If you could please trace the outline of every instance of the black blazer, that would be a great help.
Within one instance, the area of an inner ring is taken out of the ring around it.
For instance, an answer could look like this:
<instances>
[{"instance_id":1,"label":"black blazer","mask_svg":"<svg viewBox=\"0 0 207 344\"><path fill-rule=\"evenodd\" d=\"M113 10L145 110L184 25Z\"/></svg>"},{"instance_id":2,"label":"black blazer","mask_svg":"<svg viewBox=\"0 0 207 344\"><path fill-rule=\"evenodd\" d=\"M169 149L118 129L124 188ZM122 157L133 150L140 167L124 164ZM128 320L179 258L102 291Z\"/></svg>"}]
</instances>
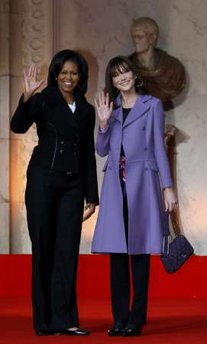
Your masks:
<instances>
[{"instance_id":1,"label":"black blazer","mask_svg":"<svg viewBox=\"0 0 207 344\"><path fill-rule=\"evenodd\" d=\"M76 109L74 115L57 87L46 87L41 93L37 93L26 102L23 102L23 97L20 98L19 104L11 120L11 130L16 133L25 133L34 122L36 126L38 138L38 145L34 148L29 165L34 166L77 174L83 175L84 180L86 201L93 203L98 204L98 195L96 165L94 143L94 137L95 115L94 107L86 101L85 97L79 92L75 93Z\"/></svg>"}]
</instances>

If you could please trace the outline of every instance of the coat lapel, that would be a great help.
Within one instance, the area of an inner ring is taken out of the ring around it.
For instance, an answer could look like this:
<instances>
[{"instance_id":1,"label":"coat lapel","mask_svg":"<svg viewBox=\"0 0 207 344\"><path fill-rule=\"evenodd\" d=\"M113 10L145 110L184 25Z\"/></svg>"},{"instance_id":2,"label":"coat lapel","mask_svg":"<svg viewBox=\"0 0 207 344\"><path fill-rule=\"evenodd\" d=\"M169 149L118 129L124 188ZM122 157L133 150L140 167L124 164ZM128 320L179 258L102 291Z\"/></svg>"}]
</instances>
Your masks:
<instances>
[{"instance_id":1,"label":"coat lapel","mask_svg":"<svg viewBox=\"0 0 207 344\"><path fill-rule=\"evenodd\" d=\"M81 123L87 116L88 103L87 103L86 99L83 95L79 94L76 94L75 98L76 104L76 109L74 114L72 115L75 116L76 116L79 123Z\"/></svg>"},{"instance_id":2,"label":"coat lapel","mask_svg":"<svg viewBox=\"0 0 207 344\"><path fill-rule=\"evenodd\" d=\"M134 106L130 112L129 113L124 123L123 127L125 127L127 126L142 116L149 110L150 106L150 102L148 102L151 98L151 96L149 95L139 95L137 98L137 99Z\"/></svg>"},{"instance_id":3,"label":"coat lapel","mask_svg":"<svg viewBox=\"0 0 207 344\"><path fill-rule=\"evenodd\" d=\"M60 116L64 117L65 121L65 123L67 123L77 129L79 127L79 123L76 116L81 117L82 110L79 113L78 109L79 105L78 106L78 101L76 101L76 105L77 107L75 113L72 113L72 112L62 95L58 88L59 87L48 87L43 91L45 96L45 101L51 106L53 115L54 116L58 119Z\"/></svg>"},{"instance_id":4,"label":"coat lapel","mask_svg":"<svg viewBox=\"0 0 207 344\"><path fill-rule=\"evenodd\" d=\"M119 107L114 110L113 109L112 117L116 120L122 123L123 121L123 117L122 108L120 105Z\"/></svg>"},{"instance_id":5,"label":"coat lapel","mask_svg":"<svg viewBox=\"0 0 207 344\"><path fill-rule=\"evenodd\" d=\"M153 97L150 95L139 95L137 98L137 99L134 106L130 112L129 113L124 123L123 127L125 127L132 123L132 122L136 120L149 110L150 106L150 102L147 102ZM123 113L121 104L121 100L120 96L118 96L115 101L115 104L117 108L113 111L112 117L122 123L123 123Z\"/></svg>"},{"instance_id":6,"label":"coat lapel","mask_svg":"<svg viewBox=\"0 0 207 344\"><path fill-rule=\"evenodd\" d=\"M114 109L112 113L112 117L116 120L117 120L122 123L123 122L123 118L122 107L120 95L115 99L114 103L116 108Z\"/></svg>"}]
</instances>

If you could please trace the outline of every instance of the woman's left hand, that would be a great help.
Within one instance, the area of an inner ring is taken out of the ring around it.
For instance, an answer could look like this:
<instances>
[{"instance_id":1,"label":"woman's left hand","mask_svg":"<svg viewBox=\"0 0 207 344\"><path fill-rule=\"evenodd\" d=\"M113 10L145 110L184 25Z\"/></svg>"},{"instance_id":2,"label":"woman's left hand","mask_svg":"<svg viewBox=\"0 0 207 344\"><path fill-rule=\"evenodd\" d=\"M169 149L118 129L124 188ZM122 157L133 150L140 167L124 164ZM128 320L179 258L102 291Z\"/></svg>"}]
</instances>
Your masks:
<instances>
[{"instance_id":1,"label":"woman's left hand","mask_svg":"<svg viewBox=\"0 0 207 344\"><path fill-rule=\"evenodd\" d=\"M163 192L164 199L165 211L169 211L170 212L172 211L178 206L178 202L174 192L173 188L165 188Z\"/></svg>"},{"instance_id":2,"label":"woman's left hand","mask_svg":"<svg viewBox=\"0 0 207 344\"><path fill-rule=\"evenodd\" d=\"M87 220L95 211L95 209L96 205L92 203L89 203L85 205L84 210L83 217L83 221Z\"/></svg>"}]
</instances>

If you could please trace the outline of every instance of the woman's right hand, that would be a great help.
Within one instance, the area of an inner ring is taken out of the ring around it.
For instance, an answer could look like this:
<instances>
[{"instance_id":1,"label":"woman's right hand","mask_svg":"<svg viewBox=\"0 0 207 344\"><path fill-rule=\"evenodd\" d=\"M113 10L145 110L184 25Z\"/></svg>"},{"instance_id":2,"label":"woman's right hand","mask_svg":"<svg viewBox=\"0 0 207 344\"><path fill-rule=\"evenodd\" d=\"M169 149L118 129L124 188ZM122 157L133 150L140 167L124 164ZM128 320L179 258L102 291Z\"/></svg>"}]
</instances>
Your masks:
<instances>
[{"instance_id":1,"label":"woman's right hand","mask_svg":"<svg viewBox=\"0 0 207 344\"><path fill-rule=\"evenodd\" d=\"M178 206L178 202L174 191L172 187L168 187L164 189L163 193L164 199L165 211L169 211L170 212L174 210Z\"/></svg>"},{"instance_id":2,"label":"woman's right hand","mask_svg":"<svg viewBox=\"0 0 207 344\"><path fill-rule=\"evenodd\" d=\"M44 80L37 81L37 66L34 64L32 64L29 68L28 70L24 69L24 100L25 102L36 92L39 87L43 84Z\"/></svg>"},{"instance_id":3,"label":"woman's right hand","mask_svg":"<svg viewBox=\"0 0 207 344\"><path fill-rule=\"evenodd\" d=\"M113 108L113 102L109 102L109 96L108 92L106 95L103 91L99 95L97 101L95 98L95 105L97 113L99 120L99 124L101 129L105 129L108 125L108 121L111 116Z\"/></svg>"}]
</instances>

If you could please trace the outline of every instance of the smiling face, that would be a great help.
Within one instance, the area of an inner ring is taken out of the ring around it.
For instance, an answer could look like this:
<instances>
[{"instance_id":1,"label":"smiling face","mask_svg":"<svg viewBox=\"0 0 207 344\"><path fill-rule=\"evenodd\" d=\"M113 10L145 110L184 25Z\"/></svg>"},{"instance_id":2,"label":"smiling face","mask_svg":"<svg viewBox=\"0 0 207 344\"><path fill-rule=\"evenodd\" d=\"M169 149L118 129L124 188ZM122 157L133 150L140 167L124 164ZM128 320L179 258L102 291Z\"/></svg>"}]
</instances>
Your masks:
<instances>
[{"instance_id":1,"label":"smiling face","mask_svg":"<svg viewBox=\"0 0 207 344\"><path fill-rule=\"evenodd\" d=\"M78 69L78 67L76 63L72 61L66 61L63 66L58 76L57 77L57 81L59 89L63 95L65 99L69 101L73 101L73 95L74 91L77 86L80 79L80 75Z\"/></svg>"},{"instance_id":2,"label":"smiling face","mask_svg":"<svg viewBox=\"0 0 207 344\"><path fill-rule=\"evenodd\" d=\"M122 64L124 65L121 65L112 72L112 80L113 86L121 92L130 92L130 91L135 89L135 77L133 71L132 71L127 67L129 66Z\"/></svg>"}]
</instances>

